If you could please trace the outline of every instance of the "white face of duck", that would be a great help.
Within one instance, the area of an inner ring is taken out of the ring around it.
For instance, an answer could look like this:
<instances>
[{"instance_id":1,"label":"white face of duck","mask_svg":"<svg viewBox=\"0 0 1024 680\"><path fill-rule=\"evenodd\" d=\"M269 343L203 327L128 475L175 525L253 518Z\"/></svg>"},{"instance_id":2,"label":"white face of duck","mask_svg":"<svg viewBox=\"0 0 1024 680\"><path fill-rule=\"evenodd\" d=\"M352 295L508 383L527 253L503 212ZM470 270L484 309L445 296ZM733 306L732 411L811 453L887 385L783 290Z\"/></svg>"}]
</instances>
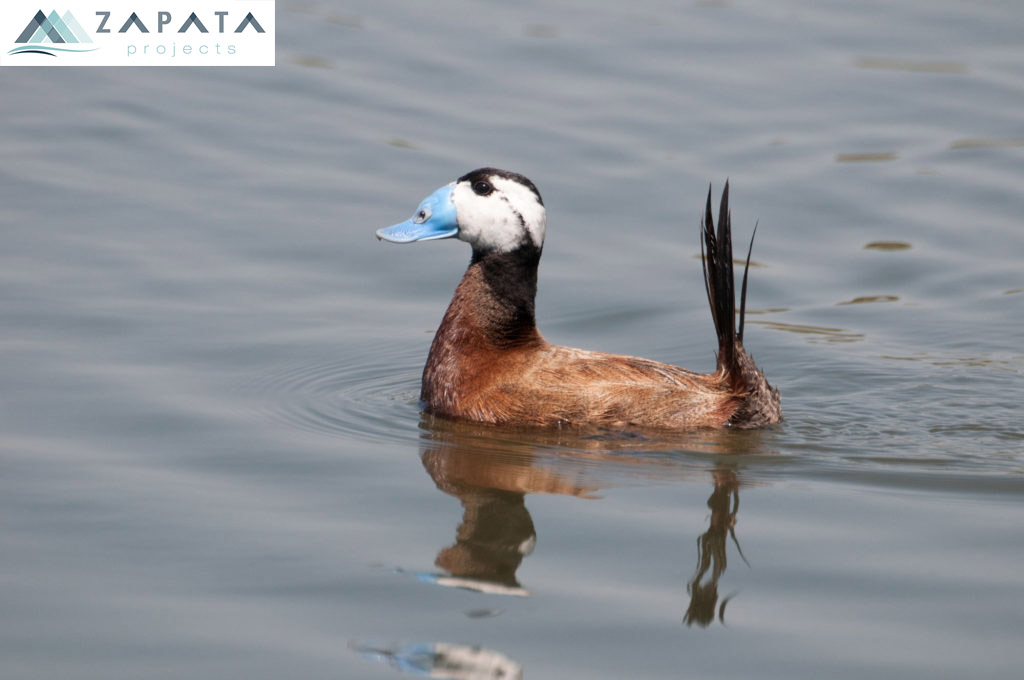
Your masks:
<instances>
[{"instance_id":1,"label":"white face of duck","mask_svg":"<svg viewBox=\"0 0 1024 680\"><path fill-rule=\"evenodd\" d=\"M525 245L532 245L539 249L543 247L546 225L546 211L538 191L531 181L521 175L491 168L483 168L469 173L458 180L437 190L421 202L414 216L407 221L376 232L378 238L397 243L453 238L469 242L477 252L509 252Z\"/></svg>"}]
</instances>

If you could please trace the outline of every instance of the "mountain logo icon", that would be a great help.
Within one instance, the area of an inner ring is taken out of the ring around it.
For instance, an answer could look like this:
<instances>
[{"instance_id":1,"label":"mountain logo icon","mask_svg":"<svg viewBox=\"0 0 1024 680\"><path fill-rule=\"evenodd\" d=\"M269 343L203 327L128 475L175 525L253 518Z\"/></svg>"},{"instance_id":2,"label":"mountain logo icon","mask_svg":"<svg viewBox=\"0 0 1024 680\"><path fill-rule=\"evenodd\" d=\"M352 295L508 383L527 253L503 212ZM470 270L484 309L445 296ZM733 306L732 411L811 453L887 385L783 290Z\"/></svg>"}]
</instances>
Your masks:
<instances>
[{"instance_id":1,"label":"mountain logo icon","mask_svg":"<svg viewBox=\"0 0 1024 680\"><path fill-rule=\"evenodd\" d=\"M69 10L60 17L54 9L47 16L40 9L28 23L15 42L23 45L9 51L8 54L22 54L26 53L43 54L56 57L55 52L84 52L93 51L99 48L72 47L71 46L94 42Z\"/></svg>"}]
</instances>

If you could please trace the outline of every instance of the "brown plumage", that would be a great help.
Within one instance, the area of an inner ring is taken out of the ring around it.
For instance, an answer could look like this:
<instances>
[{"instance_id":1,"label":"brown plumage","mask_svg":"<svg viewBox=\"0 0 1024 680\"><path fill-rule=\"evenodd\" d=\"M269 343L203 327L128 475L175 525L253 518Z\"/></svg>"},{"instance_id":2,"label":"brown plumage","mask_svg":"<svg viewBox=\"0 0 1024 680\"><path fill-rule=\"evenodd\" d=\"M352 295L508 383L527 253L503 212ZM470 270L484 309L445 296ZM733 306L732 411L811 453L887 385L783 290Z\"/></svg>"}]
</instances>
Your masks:
<instances>
[{"instance_id":1,"label":"brown plumage","mask_svg":"<svg viewBox=\"0 0 1024 680\"><path fill-rule=\"evenodd\" d=\"M743 348L742 339L747 273L744 269L739 330L735 323L735 302L727 184L722 196L717 233L712 219L710 189L702 227L703 245L706 249L705 284L719 341L716 372L707 375L641 358L576 349L547 343L536 328L534 310L537 276L545 226L543 204L534 185L521 175L484 167L437 191L454 206L453 215L438 216L447 204L427 206L425 219L423 207L411 223L428 225L431 235L409 238L410 222L377 232L381 238L404 241L438 237L435 231L453 221L459 233L443 233L470 241L474 254L433 340L423 376L421 397L427 411L439 416L480 422L535 426L565 426L586 425L672 429L733 426L753 427L781 421L780 397ZM463 223L474 217L484 226Z\"/></svg>"}]
</instances>

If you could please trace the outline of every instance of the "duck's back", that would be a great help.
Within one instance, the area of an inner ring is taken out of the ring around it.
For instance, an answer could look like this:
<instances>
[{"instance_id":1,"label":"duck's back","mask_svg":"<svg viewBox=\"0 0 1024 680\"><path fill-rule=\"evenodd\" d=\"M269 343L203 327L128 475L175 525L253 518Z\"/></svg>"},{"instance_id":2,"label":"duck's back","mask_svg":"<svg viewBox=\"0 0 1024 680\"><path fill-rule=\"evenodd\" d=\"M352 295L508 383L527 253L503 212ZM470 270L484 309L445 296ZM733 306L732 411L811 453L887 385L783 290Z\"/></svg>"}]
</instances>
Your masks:
<instances>
[{"instance_id":1,"label":"duck's back","mask_svg":"<svg viewBox=\"0 0 1024 680\"><path fill-rule=\"evenodd\" d=\"M497 357L492 365L500 368L491 372L488 386L463 401L466 413L452 415L499 423L515 423L543 426L584 424L611 427L681 428L725 425L740 404L739 396L731 393L718 374L698 374L679 367L639 358L546 344Z\"/></svg>"}]
</instances>

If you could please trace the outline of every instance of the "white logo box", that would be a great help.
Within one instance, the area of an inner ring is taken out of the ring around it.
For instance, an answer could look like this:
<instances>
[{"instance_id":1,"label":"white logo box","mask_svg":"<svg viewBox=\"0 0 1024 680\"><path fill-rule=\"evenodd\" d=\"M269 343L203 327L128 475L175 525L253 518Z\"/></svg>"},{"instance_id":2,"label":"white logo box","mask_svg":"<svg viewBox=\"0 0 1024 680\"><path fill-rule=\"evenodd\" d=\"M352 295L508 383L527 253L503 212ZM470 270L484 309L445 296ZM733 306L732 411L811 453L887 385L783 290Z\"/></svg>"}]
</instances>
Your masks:
<instances>
[{"instance_id":1,"label":"white logo box","mask_svg":"<svg viewBox=\"0 0 1024 680\"><path fill-rule=\"evenodd\" d=\"M274 0L88 0L1 0L0 5L0 66L273 66L275 62L276 9Z\"/></svg>"}]
</instances>

